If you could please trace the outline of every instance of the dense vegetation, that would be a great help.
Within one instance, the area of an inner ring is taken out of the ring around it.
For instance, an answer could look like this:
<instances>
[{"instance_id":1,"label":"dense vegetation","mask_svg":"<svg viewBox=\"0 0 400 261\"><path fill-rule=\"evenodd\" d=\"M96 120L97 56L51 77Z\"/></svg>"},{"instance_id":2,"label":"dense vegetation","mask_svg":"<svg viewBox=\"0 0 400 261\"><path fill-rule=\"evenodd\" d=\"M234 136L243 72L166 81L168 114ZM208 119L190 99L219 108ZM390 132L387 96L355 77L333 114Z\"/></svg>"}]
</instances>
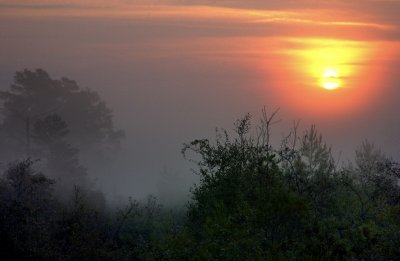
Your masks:
<instances>
[{"instance_id":1,"label":"dense vegetation","mask_svg":"<svg viewBox=\"0 0 400 261\"><path fill-rule=\"evenodd\" d=\"M232 140L226 132L220 133L214 145L208 140L196 140L186 145L183 151L186 156L191 151L200 156L197 169L202 181L192 190L192 199L185 212L163 209L152 196L144 204L133 201L127 206L117 210L97 206L87 198L84 189L76 187L69 200L59 201L52 192L54 181L35 171L33 161L27 160L10 165L0 183L0 210L1 250L9 259L64 260L240 260L310 259L317 260L356 259L370 260L395 259L400 255L398 247L400 240L400 190L398 184L400 165L387 158L370 144L365 142L357 153L355 165L338 168L331 157L329 149L313 127L300 139L293 135L286 137L278 150L269 145L269 125L272 118L264 118L256 136L249 135L250 121L248 116L238 122L236 126L237 137Z\"/></svg>"},{"instance_id":2,"label":"dense vegetation","mask_svg":"<svg viewBox=\"0 0 400 261\"><path fill-rule=\"evenodd\" d=\"M226 131L218 131L215 141L205 139L195 140L183 146L183 156L197 164L195 170L201 181L191 190L191 199L183 209L168 209L158 204L155 197L149 196L146 202L131 201L125 206L115 207L107 206L96 191L77 183L61 197L57 192L60 175L75 175L79 166L76 151L70 148L67 129L68 123L59 114L50 114L36 120L33 137L38 147L45 148L49 153L43 154L49 164L53 162L55 167L46 169L46 175L36 170L39 162L28 159L8 164L0 181L0 248L3 258L10 260L299 260L396 260L400 255L400 189L399 185L400 164L387 157L370 143L366 142L357 150L354 162L339 166L332 157L330 150L314 126L300 136L297 126L284 138L279 146L272 146L270 131L275 115L269 116L264 112L259 125L252 127L249 114L237 121L233 136ZM54 159L58 155L70 155L74 160L68 162ZM56 150L72 150L71 154L60 153Z\"/></svg>"}]
</instances>

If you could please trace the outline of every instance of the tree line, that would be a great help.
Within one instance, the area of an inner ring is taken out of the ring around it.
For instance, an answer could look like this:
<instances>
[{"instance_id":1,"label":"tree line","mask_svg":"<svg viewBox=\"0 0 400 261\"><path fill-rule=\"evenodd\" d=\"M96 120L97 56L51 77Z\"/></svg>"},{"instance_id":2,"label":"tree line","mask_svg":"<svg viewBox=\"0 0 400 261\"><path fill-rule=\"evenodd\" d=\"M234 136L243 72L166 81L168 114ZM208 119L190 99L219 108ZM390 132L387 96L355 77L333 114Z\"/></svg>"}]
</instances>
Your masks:
<instances>
[{"instance_id":1,"label":"tree line","mask_svg":"<svg viewBox=\"0 0 400 261\"><path fill-rule=\"evenodd\" d=\"M42 70L32 72L27 70L17 74L15 82L10 91L2 93L3 109L2 135L21 134L19 139L8 138L4 140L21 160L6 164L6 157L2 160L4 172L0 182L0 249L8 260L309 260L396 260L400 255L398 247L400 243L400 164L383 153L370 142L365 142L357 149L353 163L339 165L333 158L331 151L314 126L301 134L296 125L277 147L272 145L270 133L276 114L268 115L264 109L259 123L254 125L249 114L235 122L233 135L225 130L217 131L215 140L197 139L185 144L182 149L183 157L197 165L194 170L201 180L191 189L191 198L183 209L165 208L151 195L144 203L131 199L126 206L110 207L101 199L101 192L95 192L75 177L84 177L84 168L79 161L78 139L99 148L108 142L115 145L122 140L122 133L114 129L111 112L99 96L88 90L82 90L71 80L53 80ZM74 127L74 121L57 109L57 113L47 113L54 106L60 108L70 103L77 107L78 100L92 109L85 117L93 117L93 131L99 131L98 136L84 138L83 130L77 130L82 122ZM46 107L38 99L49 93L40 89L44 85L42 77L50 90L59 93L68 89L71 93ZM68 180L69 188L62 198L57 194L58 183ZM32 160L30 155L40 156L45 162ZM12 129L10 122L14 122L15 129L7 134L7 128ZM36 165L45 165L43 174Z\"/></svg>"}]
</instances>

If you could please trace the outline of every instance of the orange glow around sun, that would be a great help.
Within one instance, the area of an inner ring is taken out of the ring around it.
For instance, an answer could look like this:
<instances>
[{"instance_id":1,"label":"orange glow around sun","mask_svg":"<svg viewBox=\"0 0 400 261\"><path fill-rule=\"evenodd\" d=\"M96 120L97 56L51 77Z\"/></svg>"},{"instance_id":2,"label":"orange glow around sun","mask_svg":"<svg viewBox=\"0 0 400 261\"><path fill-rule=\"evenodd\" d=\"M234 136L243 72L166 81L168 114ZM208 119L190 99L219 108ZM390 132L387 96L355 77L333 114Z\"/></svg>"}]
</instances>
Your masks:
<instances>
[{"instance_id":1,"label":"orange glow around sun","mask_svg":"<svg viewBox=\"0 0 400 261\"><path fill-rule=\"evenodd\" d=\"M327 90L334 90L340 88L350 88L350 80L361 73L361 69L356 66L365 58L368 57L367 48L361 44L363 43L345 41L333 40L317 39L315 40L309 40L304 43L309 46L303 49L295 51L294 55L296 59L303 60L306 64L304 73L312 78L317 87L321 87ZM345 79L349 80L347 83Z\"/></svg>"},{"instance_id":2,"label":"orange glow around sun","mask_svg":"<svg viewBox=\"0 0 400 261\"><path fill-rule=\"evenodd\" d=\"M376 64L372 63L376 57L384 57L384 53L377 53L377 49L384 50L381 46L377 46L368 42L335 39L309 38L290 38L282 47L281 51L277 53L272 67L267 65L267 70L273 71L273 83L276 87L277 103L284 104L297 113L314 117L322 117L346 115L356 113L365 108L371 101L377 97L381 76L376 70Z\"/></svg>"}]
</instances>

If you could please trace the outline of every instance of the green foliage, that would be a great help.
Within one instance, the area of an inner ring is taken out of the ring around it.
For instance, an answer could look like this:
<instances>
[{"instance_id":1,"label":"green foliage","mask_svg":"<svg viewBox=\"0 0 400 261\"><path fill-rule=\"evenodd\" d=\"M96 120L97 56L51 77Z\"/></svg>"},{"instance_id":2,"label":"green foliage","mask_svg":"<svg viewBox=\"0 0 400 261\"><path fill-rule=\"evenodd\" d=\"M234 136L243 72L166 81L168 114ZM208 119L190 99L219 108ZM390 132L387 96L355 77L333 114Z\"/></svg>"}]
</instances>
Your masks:
<instances>
[{"instance_id":1,"label":"green foliage","mask_svg":"<svg viewBox=\"0 0 400 261\"><path fill-rule=\"evenodd\" d=\"M76 188L69 200L59 200L53 196L54 181L33 170L33 161L27 160L10 166L0 182L0 249L8 259L15 260L228 260L397 260L400 255L399 247L400 241L400 189L399 185L400 165L383 154L370 143L366 142L356 153L355 164L338 168L331 155L331 151L313 125L299 138L296 127L283 140L279 149L275 149L270 143L270 131L274 116L267 117L265 111L258 127L252 128L249 115L236 122L233 137L226 131L217 131L215 142L205 139L193 141L183 147L184 157L195 162L200 181L192 190L191 198L186 211L169 210L159 204L155 197L149 196L145 202L130 200L128 205L117 211L105 208L101 194ZM35 138L45 140L47 145L62 144L67 132L66 126L61 119L54 115L37 122ZM74 164L66 161L65 168Z\"/></svg>"},{"instance_id":2,"label":"green foliage","mask_svg":"<svg viewBox=\"0 0 400 261\"><path fill-rule=\"evenodd\" d=\"M372 259L395 258L397 250L393 247L399 236L399 223L390 213L397 213L399 194L399 168L397 163L380 156L368 146L363 152L357 152L358 169L346 168L338 170L331 155L331 150L323 141L313 125L301 138L297 136L297 127L283 140L281 148L276 150L270 144L269 130L274 116L268 117L264 113L261 125L257 127L256 137L251 135L250 117L247 115L235 125L236 138L232 140L226 132L218 133L215 145L208 140L196 140L184 146L184 156L194 152L199 156L198 171L202 181L193 189L193 198L188 210L187 235L193 245L189 247L192 259L196 260L213 259L227 260L304 259L318 260L353 259Z\"/></svg>"},{"instance_id":3,"label":"green foliage","mask_svg":"<svg viewBox=\"0 0 400 261\"><path fill-rule=\"evenodd\" d=\"M197 247L193 255L199 259L243 260L241 259L259 260L264 259L271 255L287 257L294 253L292 242L302 234L302 221L308 214L308 206L304 198L289 189L279 166L280 160L277 152L273 150L269 143L269 128L273 118L263 117L258 136L253 137L248 133L251 129L249 114L242 119L237 122L235 130L237 138L231 140L225 130L222 134L217 133L217 140L214 146L207 140L196 140L185 146L184 153L191 151L199 154L201 159L198 163L201 182L193 191L193 201L188 210L189 219L188 226Z\"/></svg>"}]
</instances>

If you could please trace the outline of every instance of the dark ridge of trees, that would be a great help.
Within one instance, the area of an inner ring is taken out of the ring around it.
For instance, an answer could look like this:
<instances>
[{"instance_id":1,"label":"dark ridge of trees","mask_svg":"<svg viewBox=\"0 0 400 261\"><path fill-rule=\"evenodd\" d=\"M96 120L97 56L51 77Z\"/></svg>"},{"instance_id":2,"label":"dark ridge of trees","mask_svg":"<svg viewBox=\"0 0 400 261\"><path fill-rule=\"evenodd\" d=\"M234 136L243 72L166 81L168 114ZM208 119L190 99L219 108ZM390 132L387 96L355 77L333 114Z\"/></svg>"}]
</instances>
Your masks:
<instances>
[{"instance_id":1,"label":"dark ridge of trees","mask_svg":"<svg viewBox=\"0 0 400 261\"><path fill-rule=\"evenodd\" d=\"M251 127L250 114L236 122L234 136L223 130L218 132L215 141L200 139L186 144L182 150L184 157L195 162L200 181L191 191L191 199L184 212L162 207L152 195L145 203L132 200L126 206L116 210L109 207L98 207L85 188L76 187L70 192L68 200L59 200L53 192L55 181L36 171L32 160L19 161L9 166L0 181L0 246L3 257L10 260L397 260L400 255L399 247L400 241L400 164L387 157L371 143L365 142L356 152L355 163L340 168L331 156L330 147L326 145L314 126L300 135L296 126L277 148L272 146L270 140L270 129L275 120L264 113L259 126ZM49 144L60 142L67 133L66 126L58 117L54 115L37 123L37 138L45 140ZM53 130L44 134L39 130L44 126L44 130Z\"/></svg>"}]
</instances>

